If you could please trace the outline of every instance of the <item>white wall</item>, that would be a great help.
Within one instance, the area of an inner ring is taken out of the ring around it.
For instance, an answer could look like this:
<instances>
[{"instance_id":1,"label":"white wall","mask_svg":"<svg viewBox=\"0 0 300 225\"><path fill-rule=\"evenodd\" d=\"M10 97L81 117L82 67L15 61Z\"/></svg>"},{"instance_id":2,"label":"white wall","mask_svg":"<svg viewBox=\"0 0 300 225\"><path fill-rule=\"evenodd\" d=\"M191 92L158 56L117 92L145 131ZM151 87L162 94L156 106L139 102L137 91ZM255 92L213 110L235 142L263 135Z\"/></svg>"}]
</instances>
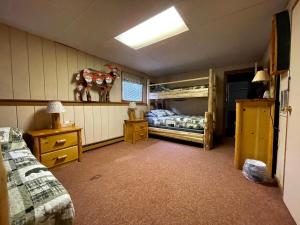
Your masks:
<instances>
[{"instance_id":1,"label":"white wall","mask_svg":"<svg viewBox=\"0 0 300 225\"><path fill-rule=\"evenodd\" d=\"M299 64L300 56L300 2L298 2L292 12L292 27L291 31L292 35L291 40L291 49L290 72L290 78L289 104L292 108L292 111L288 118L288 122L286 144L286 154L284 176L284 189L283 198L286 205L294 219L297 224L300 224L300 182L299 178L300 164L300 153L299 149L300 143L299 135L300 113L299 103L300 89L300 76L299 78L300 70Z\"/></svg>"}]
</instances>

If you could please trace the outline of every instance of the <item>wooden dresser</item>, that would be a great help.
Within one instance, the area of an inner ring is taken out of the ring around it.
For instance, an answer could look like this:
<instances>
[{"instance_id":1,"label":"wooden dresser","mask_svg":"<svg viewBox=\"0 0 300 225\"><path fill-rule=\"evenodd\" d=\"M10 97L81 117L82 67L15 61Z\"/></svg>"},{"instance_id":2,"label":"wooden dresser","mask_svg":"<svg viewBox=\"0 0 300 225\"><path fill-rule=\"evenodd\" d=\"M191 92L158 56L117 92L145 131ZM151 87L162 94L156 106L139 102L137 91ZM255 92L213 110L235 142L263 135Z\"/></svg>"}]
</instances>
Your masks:
<instances>
[{"instance_id":1,"label":"wooden dresser","mask_svg":"<svg viewBox=\"0 0 300 225\"><path fill-rule=\"evenodd\" d=\"M125 137L125 141L130 143L134 144L139 140L147 140L148 138L148 124L147 120L125 120L124 123Z\"/></svg>"},{"instance_id":2,"label":"wooden dresser","mask_svg":"<svg viewBox=\"0 0 300 225\"><path fill-rule=\"evenodd\" d=\"M68 162L76 160L80 161L80 157L82 152L81 131L81 128L77 127L64 127L66 128L52 129L48 129L36 131L26 132L30 137L31 148L33 149L33 153L38 160L43 164L49 168Z\"/></svg>"},{"instance_id":3,"label":"wooden dresser","mask_svg":"<svg viewBox=\"0 0 300 225\"><path fill-rule=\"evenodd\" d=\"M245 159L253 159L260 160L266 163L267 166L270 173L272 172L273 148L273 138L274 130L273 126L274 114L274 110L275 104L273 100L265 99L249 99L245 100L236 100L236 121L235 144L235 154L234 163L236 168L242 169Z\"/></svg>"}]
</instances>

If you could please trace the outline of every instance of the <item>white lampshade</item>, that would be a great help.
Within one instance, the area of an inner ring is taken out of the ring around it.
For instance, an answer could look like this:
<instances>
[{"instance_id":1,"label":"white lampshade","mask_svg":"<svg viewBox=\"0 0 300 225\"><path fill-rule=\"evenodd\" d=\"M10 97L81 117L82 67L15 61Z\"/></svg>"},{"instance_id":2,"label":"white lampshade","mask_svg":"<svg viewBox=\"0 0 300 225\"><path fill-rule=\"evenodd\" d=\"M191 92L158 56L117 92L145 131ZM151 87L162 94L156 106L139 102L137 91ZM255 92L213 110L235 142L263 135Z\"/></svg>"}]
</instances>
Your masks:
<instances>
[{"instance_id":1,"label":"white lampshade","mask_svg":"<svg viewBox=\"0 0 300 225\"><path fill-rule=\"evenodd\" d=\"M129 109L135 109L136 107L136 102L130 102L129 105Z\"/></svg>"},{"instance_id":2,"label":"white lampshade","mask_svg":"<svg viewBox=\"0 0 300 225\"><path fill-rule=\"evenodd\" d=\"M256 73L254 78L253 78L252 82L265 82L270 80L270 77L267 71L268 70L261 70Z\"/></svg>"},{"instance_id":3,"label":"white lampshade","mask_svg":"<svg viewBox=\"0 0 300 225\"><path fill-rule=\"evenodd\" d=\"M65 112L65 108L64 107L60 101L50 101L48 102L47 111L49 113L58 113Z\"/></svg>"}]
</instances>

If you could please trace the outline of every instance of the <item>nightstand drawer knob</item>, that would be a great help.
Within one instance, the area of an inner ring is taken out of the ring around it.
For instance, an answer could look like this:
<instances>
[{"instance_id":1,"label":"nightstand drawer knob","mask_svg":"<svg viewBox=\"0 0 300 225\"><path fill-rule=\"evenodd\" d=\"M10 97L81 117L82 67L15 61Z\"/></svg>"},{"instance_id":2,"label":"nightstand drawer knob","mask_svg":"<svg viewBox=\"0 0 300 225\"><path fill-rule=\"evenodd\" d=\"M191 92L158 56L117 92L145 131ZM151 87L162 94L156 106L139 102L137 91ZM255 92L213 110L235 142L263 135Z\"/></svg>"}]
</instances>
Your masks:
<instances>
[{"instance_id":1,"label":"nightstand drawer knob","mask_svg":"<svg viewBox=\"0 0 300 225\"><path fill-rule=\"evenodd\" d=\"M68 157L66 156L68 155L61 155L63 156L59 156L58 155L57 160L63 160Z\"/></svg>"},{"instance_id":2,"label":"nightstand drawer knob","mask_svg":"<svg viewBox=\"0 0 300 225\"><path fill-rule=\"evenodd\" d=\"M64 144L66 141L66 139L59 139L61 140L57 140L56 143L57 144Z\"/></svg>"}]
</instances>

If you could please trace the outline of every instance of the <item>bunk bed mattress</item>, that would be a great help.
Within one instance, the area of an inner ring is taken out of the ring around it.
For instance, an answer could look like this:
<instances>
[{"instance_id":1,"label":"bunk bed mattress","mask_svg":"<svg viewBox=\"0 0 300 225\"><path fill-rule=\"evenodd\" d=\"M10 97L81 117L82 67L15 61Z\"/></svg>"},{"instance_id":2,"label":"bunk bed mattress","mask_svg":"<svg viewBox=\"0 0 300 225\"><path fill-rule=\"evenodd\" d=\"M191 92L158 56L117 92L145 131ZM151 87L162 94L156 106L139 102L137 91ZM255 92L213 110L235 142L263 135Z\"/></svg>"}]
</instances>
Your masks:
<instances>
[{"instance_id":1,"label":"bunk bed mattress","mask_svg":"<svg viewBox=\"0 0 300 225\"><path fill-rule=\"evenodd\" d=\"M27 224L68 225L73 223L75 212L71 198L68 193L62 185L45 166L38 162L38 161L27 147L23 139L18 140L13 140L12 142L1 145L2 149L2 154L4 161L4 165L7 171L8 176L7 183L9 200L10 216L10 224L26 225Z\"/></svg>"},{"instance_id":2,"label":"bunk bed mattress","mask_svg":"<svg viewBox=\"0 0 300 225\"><path fill-rule=\"evenodd\" d=\"M191 88L184 88L169 90L167 90L152 92L149 93L149 99L165 99L180 98L184 98L203 97L207 97L208 95L208 88L204 87L193 87Z\"/></svg>"},{"instance_id":3,"label":"bunk bed mattress","mask_svg":"<svg viewBox=\"0 0 300 225\"><path fill-rule=\"evenodd\" d=\"M148 117L147 116L148 123L150 127L155 127L159 128L176 130L190 132L199 133L203 133L204 131L204 117L202 116L195 116L177 115L173 115L175 116Z\"/></svg>"}]
</instances>

